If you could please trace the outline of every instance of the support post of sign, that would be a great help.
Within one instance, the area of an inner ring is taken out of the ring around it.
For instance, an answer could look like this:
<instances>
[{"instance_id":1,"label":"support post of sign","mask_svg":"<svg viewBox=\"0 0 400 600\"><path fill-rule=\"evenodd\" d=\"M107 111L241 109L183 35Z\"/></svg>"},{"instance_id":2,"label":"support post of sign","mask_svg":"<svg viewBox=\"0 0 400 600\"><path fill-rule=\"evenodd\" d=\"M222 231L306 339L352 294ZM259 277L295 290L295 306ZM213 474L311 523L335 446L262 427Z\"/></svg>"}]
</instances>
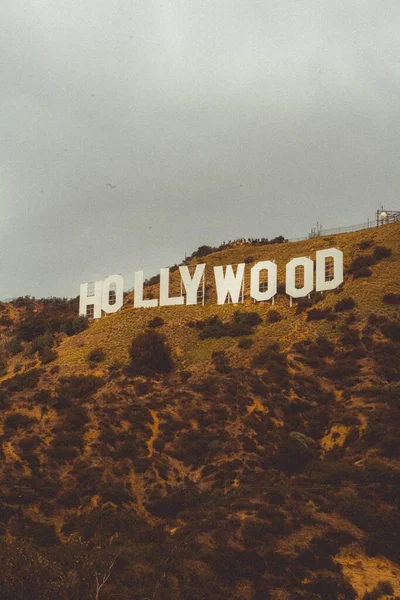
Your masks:
<instances>
[{"instance_id":1,"label":"support post of sign","mask_svg":"<svg viewBox=\"0 0 400 600\"><path fill-rule=\"evenodd\" d=\"M273 307L275 304L275 295L273 295L271 301ZM275 259L274 259L271 261L275 264L276 263Z\"/></svg>"}]
</instances>

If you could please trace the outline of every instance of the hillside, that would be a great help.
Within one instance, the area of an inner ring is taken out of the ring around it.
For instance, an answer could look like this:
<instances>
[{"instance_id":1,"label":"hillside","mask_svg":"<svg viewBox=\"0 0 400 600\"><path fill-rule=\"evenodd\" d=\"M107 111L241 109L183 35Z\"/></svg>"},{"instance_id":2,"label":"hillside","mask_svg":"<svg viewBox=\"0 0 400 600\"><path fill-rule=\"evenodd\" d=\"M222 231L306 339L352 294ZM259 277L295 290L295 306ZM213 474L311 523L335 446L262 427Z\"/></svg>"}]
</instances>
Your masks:
<instances>
[{"instance_id":1,"label":"hillside","mask_svg":"<svg viewBox=\"0 0 400 600\"><path fill-rule=\"evenodd\" d=\"M213 286L207 288L207 305L133 309L132 294L127 294L122 311L89 324L77 317L77 301L20 299L0 306L0 336L2 363L0 386L1 453L0 506L1 560L0 585L1 599L73 600L124 598L132 600L367 600L400 597L400 320L400 223L356 232L292 243L240 246L216 252L190 262L206 262L210 283L212 266L275 259L280 276L290 258L315 255L316 250L335 246L345 253L345 281L339 289L290 304L282 290L272 304L251 302L247 269L245 304L217 306ZM129 349L137 335L142 341L141 356L131 364ZM172 272L171 295L180 291L178 272ZM158 297L158 284L147 286L146 294ZM153 367L161 344L167 357Z\"/></svg>"}]
</instances>

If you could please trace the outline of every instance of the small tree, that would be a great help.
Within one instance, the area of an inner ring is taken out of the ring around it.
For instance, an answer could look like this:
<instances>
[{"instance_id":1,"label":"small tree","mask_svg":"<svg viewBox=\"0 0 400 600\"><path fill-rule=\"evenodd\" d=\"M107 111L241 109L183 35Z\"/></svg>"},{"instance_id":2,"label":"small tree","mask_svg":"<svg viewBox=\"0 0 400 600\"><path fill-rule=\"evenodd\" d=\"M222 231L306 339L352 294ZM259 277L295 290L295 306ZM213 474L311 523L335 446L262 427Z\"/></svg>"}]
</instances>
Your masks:
<instances>
[{"instance_id":1,"label":"small tree","mask_svg":"<svg viewBox=\"0 0 400 600\"><path fill-rule=\"evenodd\" d=\"M165 335L153 330L147 330L135 337L132 342L129 352L131 360L129 370L132 374L143 375L151 375L155 373L169 373L173 368L173 361L171 355L171 349Z\"/></svg>"},{"instance_id":2,"label":"small tree","mask_svg":"<svg viewBox=\"0 0 400 600\"><path fill-rule=\"evenodd\" d=\"M80 333L89 327L89 322L88 317L83 315L80 315L74 319L72 323L72 330L74 334Z\"/></svg>"},{"instance_id":3,"label":"small tree","mask_svg":"<svg viewBox=\"0 0 400 600\"><path fill-rule=\"evenodd\" d=\"M96 590L95 600L99 600L100 596L100 593L102 589L107 583L111 576L112 570L119 555L120 555L121 551L119 551L112 560L109 565L108 569L102 574L95 570Z\"/></svg>"}]
</instances>

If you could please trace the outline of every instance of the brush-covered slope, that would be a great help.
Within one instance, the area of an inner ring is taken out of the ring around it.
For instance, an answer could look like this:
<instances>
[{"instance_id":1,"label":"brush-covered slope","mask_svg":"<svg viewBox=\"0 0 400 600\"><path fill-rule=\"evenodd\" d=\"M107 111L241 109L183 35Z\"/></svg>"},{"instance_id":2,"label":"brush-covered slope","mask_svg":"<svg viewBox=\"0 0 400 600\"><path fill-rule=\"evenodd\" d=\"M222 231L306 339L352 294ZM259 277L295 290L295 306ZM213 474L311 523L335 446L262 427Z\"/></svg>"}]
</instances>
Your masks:
<instances>
[{"instance_id":1,"label":"brush-covered slope","mask_svg":"<svg viewBox=\"0 0 400 600\"><path fill-rule=\"evenodd\" d=\"M399 523L400 475L400 223L358 232L300 242L259 246L246 244L197 259L207 264L208 281L206 306L133 309L129 294L121 311L89 325L76 318L77 302L20 300L1 306L2 377L0 381L1 459L0 490L0 552L4 567L0 573L1 598L171 600L232 599L255 600L340 600L400 597L400 527ZM274 307L268 303L217 306L211 283L212 265L248 263L275 258L280 275L289 259L304 255L314 258L316 250L335 246L345 252L345 283L337 290L292 304L283 292L277 295ZM132 363L129 351L132 340L145 331L141 347ZM172 273L171 294L180 293L177 272ZM96 597L96 570L99 584L111 573ZM158 296L157 283L145 292Z\"/></svg>"}]
</instances>

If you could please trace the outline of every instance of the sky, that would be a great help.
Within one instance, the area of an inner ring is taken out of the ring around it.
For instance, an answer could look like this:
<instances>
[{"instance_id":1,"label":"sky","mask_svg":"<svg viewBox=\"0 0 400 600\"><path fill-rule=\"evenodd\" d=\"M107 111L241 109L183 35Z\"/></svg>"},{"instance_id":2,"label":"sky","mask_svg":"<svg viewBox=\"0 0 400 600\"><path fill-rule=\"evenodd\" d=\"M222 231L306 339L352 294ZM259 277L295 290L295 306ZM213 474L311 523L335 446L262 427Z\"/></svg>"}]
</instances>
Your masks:
<instances>
[{"instance_id":1,"label":"sky","mask_svg":"<svg viewBox=\"0 0 400 600\"><path fill-rule=\"evenodd\" d=\"M24 295L77 297L80 284L120 272L125 278L125 290L132 287L134 270L144 270L147 278L163 267L179 263L202 244L214 246L237 237L305 237L318 220L326 228L357 224L373 218L377 208L400 209L399 195L400 173L400 2L396 0L78 0L0 0L0 299Z\"/></svg>"}]
</instances>

